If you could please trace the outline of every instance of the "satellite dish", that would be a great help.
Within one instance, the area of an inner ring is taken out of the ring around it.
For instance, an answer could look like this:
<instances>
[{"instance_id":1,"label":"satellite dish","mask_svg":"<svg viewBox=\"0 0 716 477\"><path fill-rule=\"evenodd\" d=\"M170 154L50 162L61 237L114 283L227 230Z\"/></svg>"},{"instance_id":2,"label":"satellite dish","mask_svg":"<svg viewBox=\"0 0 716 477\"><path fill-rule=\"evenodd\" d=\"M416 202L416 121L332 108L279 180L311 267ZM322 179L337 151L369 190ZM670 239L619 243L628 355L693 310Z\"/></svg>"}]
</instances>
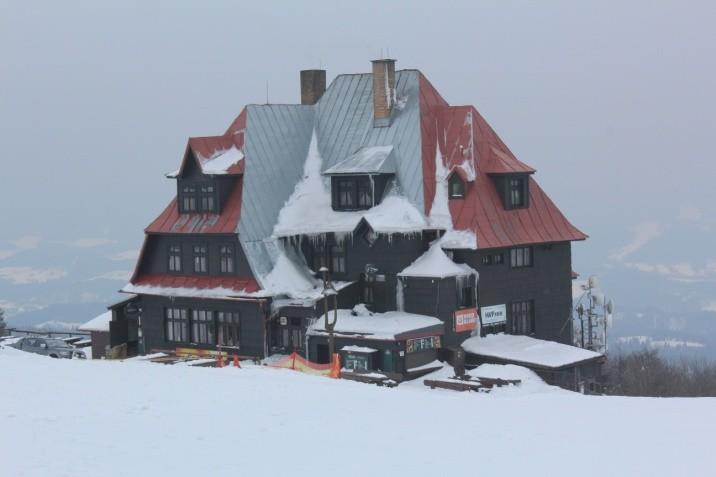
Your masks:
<instances>
[{"instance_id":1,"label":"satellite dish","mask_svg":"<svg viewBox=\"0 0 716 477\"><path fill-rule=\"evenodd\" d=\"M614 307L614 303L612 299L611 298L607 301L606 305L606 309L607 313L611 315L613 313Z\"/></svg>"},{"instance_id":2,"label":"satellite dish","mask_svg":"<svg viewBox=\"0 0 716 477\"><path fill-rule=\"evenodd\" d=\"M594 275L593 275L589 277L588 282L589 288L598 288L599 284L598 282L598 278Z\"/></svg>"},{"instance_id":3,"label":"satellite dish","mask_svg":"<svg viewBox=\"0 0 716 477\"><path fill-rule=\"evenodd\" d=\"M600 306L604 306L605 304L605 295L601 292L595 292L591 294L593 295L592 296L596 305Z\"/></svg>"}]
</instances>

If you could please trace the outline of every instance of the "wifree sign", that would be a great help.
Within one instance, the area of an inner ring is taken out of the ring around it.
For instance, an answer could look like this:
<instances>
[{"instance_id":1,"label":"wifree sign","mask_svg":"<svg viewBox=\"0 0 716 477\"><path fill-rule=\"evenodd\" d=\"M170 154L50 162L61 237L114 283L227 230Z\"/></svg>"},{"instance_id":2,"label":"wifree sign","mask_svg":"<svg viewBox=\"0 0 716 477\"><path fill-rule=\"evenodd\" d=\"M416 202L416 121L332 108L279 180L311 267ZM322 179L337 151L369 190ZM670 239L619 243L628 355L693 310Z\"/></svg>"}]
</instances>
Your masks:
<instances>
[{"instance_id":1,"label":"wifree sign","mask_svg":"<svg viewBox=\"0 0 716 477\"><path fill-rule=\"evenodd\" d=\"M506 323L506 307L505 303L500 305L490 306L481 308L481 321L483 326L487 326Z\"/></svg>"}]
</instances>

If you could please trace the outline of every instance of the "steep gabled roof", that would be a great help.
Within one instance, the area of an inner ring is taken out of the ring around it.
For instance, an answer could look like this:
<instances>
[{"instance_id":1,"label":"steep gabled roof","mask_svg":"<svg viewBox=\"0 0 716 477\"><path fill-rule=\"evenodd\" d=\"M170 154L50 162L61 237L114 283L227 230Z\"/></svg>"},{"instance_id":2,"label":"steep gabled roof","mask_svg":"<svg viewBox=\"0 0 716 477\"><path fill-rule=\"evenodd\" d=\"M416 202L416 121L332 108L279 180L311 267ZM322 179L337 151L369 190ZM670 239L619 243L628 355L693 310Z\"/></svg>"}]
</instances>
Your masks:
<instances>
[{"instance_id":1,"label":"steep gabled roof","mask_svg":"<svg viewBox=\"0 0 716 477\"><path fill-rule=\"evenodd\" d=\"M239 175L244 173L245 164L243 151L244 145L244 135L247 113L245 107L224 135L218 136L194 137L189 138L185 154L180 168L175 172L166 175L171 178L183 176L188 161L194 160L199 169L203 174L212 175Z\"/></svg>"},{"instance_id":2,"label":"steep gabled roof","mask_svg":"<svg viewBox=\"0 0 716 477\"><path fill-rule=\"evenodd\" d=\"M426 214L430 214L436 195L436 168L435 158L436 142L446 170L458 168L475 171L475 181L467 184L464 198L451 200L448 204L454 229L475 232L477 248L492 248L565 241L583 240L588 237L571 224L544 192L533 177L529 178L530 199L528 208L506 210L490 175L512 173L531 174L535 169L517 160L481 115L471 106L449 106L421 74L421 118L423 171Z\"/></svg>"},{"instance_id":3,"label":"steep gabled roof","mask_svg":"<svg viewBox=\"0 0 716 477\"><path fill-rule=\"evenodd\" d=\"M569 222L534 180L529 177L529 208L506 210L491 176L502 174L533 174L535 170L517 159L477 111L472 106L450 106L418 70L396 71L395 105L388 126L374 128L371 74L338 75L315 105L248 105L222 135L190 139L178 176L182 174L189 160L194 160L202 173L241 175L220 214L178 214L176 198L147 229L146 233L237 233L254 275L259 281L274 269L278 255L272 242L276 236L290 235L292 229L279 227L280 217L307 179L306 167L312 138L321 157L318 173L394 173L395 179L383 204L363 213L337 212L348 225L334 231L329 223L324 227L313 226L297 233L351 232L364 219L374 230L389 233L404 233L437 228L445 231L440 244L445 248L492 248L550 242L581 240L587 237ZM457 174L466 182L464 199L448 200L446 182L451 174ZM403 204L401 217L385 211L392 202ZM303 207L299 221L312 211L311 207Z\"/></svg>"}]
</instances>

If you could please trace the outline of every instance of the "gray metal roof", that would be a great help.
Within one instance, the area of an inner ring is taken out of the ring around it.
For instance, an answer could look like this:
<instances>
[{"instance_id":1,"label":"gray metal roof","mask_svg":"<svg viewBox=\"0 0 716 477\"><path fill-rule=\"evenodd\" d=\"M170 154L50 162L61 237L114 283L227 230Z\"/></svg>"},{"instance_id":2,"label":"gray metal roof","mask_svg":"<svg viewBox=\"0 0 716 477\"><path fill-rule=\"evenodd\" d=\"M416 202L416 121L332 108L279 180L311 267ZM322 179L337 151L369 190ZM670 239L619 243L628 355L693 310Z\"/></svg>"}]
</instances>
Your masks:
<instances>
[{"instance_id":1,"label":"gray metal roof","mask_svg":"<svg viewBox=\"0 0 716 477\"><path fill-rule=\"evenodd\" d=\"M370 146L361 148L346 159L331 167L325 170L323 174L327 175L350 174L394 174L396 171L394 156L391 154L393 150L393 145L388 146Z\"/></svg>"},{"instance_id":2,"label":"gray metal roof","mask_svg":"<svg viewBox=\"0 0 716 477\"><path fill-rule=\"evenodd\" d=\"M316 105L248 105L244 152L245 167L241 215L238 231L240 240L257 279L269 272L276 254L270 238L279 213L302 177L304 165L313 131L315 129L324 172L350 158L357 151L376 151L375 146L391 146L390 161L383 161L385 167L392 168L402 195L412 202L420 212L424 210L419 103L419 73L414 70L396 71L396 104L388 127L373 127L372 74L341 75L335 78Z\"/></svg>"},{"instance_id":3,"label":"gray metal roof","mask_svg":"<svg viewBox=\"0 0 716 477\"><path fill-rule=\"evenodd\" d=\"M373 127L372 74L339 75L331 84L317 104L316 127L319 149L324 162L323 169L327 170L348 158L361 147L374 146L393 146L397 180L403 194L420 210L424 211L422 166L421 157L421 136L419 106L419 72L414 70L396 71L396 96L399 104L394 108L390 126L386 127Z\"/></svg>"}]
</instances>

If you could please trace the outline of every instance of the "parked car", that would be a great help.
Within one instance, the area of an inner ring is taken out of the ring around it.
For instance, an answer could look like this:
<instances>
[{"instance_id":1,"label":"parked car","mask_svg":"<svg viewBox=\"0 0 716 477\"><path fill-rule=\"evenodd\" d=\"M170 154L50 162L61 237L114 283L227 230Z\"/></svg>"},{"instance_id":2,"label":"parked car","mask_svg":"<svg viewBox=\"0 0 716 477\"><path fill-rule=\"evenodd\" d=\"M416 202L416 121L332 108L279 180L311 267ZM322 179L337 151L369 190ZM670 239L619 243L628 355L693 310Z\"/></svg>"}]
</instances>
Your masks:
<instances>
[{"instance_id":1,"label":"parked car","mask_svg":"<svg viewBox=\"0 0 716 477\"><path fill-rule=\"evenodd\" d=\"M64 341L60 339L36 337L24 337L9 345L20 350L48 356L55 358L63 358L70 359L75 358L82 359L86 359L86 354L82 351L68 344Z\"/></svg>"}]
</instances>

